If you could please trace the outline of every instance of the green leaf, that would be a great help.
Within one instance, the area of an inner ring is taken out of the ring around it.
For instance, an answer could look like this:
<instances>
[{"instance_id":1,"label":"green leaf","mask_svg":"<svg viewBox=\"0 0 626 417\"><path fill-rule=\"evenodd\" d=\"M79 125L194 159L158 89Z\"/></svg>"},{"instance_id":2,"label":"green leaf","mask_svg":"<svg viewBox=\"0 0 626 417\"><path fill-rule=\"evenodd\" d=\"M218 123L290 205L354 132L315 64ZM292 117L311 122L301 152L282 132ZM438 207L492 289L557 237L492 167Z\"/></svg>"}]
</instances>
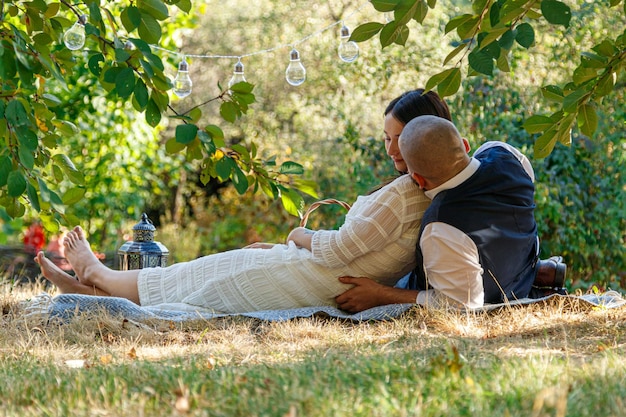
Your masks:
<instances>
[{"instance_id":1,"label":"green leaf","mask_svg":"<svg viewBox=\"0 0 626 417\"><path fill-rule=\"evenodd\" d=\"M0 187L4 187L7 183L9 174L12 170L12 162L10 157L2 155L4 156L0 156Z\"/></svg>"},{"instance_id":2,"label":"green leaf","mask_svg":"<svg viewBox=\"0 0 626 417\"><path fill-rule=\"evenodd\" d=\"M85 194L85 188L74 187L69 189L64 193L62 197L62 201L64 205L72 205L82 200Z\"/></svg>"},{"instance_id":3,"label":"green leaf","mask_svg":"<svg viewBox=\"0 0 626 417\"><path fill-rule=\"evenodd\" d=\"M135 86L135 75L133 69L128 67L121 70L118 74L115 81L116 89L118 96L122 98L128 98L134 92Z\"/></svg>"},{"instance_id":4,"label":"green leaf","mask_svg":"<svg viewBox=\"0 0 626 417\"><path fill-rule=\"evenodd\" d=\"M38 138L36 133L27 126L19 126L14 129L19 142L20 146L25 148L30 151L35 151L38 146Z\"/></svg>"},{"instance_id":5,"label":"green leaf","mask_svg":"<svg viewBox=\"0 0 626 417\"><path fill-rule=\"evenodd\" d=\"M5 116L8 121L11 125L15 127L20 126L25 126L30 124L26 110L21 102L17 99L13 99L7 104L5 112Z\"/></svg>"},{"instance_id":6,"label":"green leaf","mask_svg":"<svg viewBox=\"0 0 626 417\"><path fill-rule=\"evenodd\" d=\"M442 97L446 97L455 94L459 90L461 82L461 72L459 68L453 68L439 84L438 83L437 90L438 94Z\"/></svg>"},{"instance_id":7,"label":"green leaf","mask_svg":"<svg viewBox=\"0 0 626 417\"><path fill-rule=\"evenodd\" d=\"M453 51L448 54L444 60L443 64L444 66L451 60L455 57L462 51L469 47L467 43L462 43L456 47Z\"/></svg>"},{"instance_id":8,"label":"green leaf","mask_svg":"<svg viewBox=\"0 0 626 417\"><path fill-rule=\"evenodd\" d=\"M101 63L104 63L104 56L100 53L96 53L91 56L88 61L88 67L91 73L97 76L100 76L101 72Z\"/></svg>"},{"instance_id":9,"label":"green leaf","mask_svg":"<svg viewBox=\"0 0 626 417\"><path fill-rule=\"evenodd\" d=\"M483 50L475 49L468 55L468 61L471 68L480 73L488 75L493 75L494 64L493 57L489 54Z\"/></svg>"},{"instance_id":10,"label":"green leaf","mask_svg":"<svg viewBox=\"0 0 626 417\"><path fill-rule=\"evenodd\" d=\"M188 144L196 138L198 130L197 126L193 124L181 124L176 127L176 141L183 144Z\"/></svg>"},{"instance_id":11,"label":"green leaf","mask_svg":"<svg viewBox=\"0 0 626 417\"><path fill-rule=\"evenodd\" d=\"M393 11L398 4L400 2L397 0L372 0L371 3L372 5L375 9L376 10L380 12L388 12Z\"/></svg>"},{"instance_id":12,"label":"green leaf","mask_svg":"<svg viewBox=\"0 0 626 417\"><path fill-rule=\"evenodd\" d=\"M138 0L137 5L140 10L147 13L154 18L158 20L166 20L169 16L169 12L167 7L162 0Z\"/></svg>"},{"instance_id":13,"label":"green leaf","mask_svg":"<svg viewBox=\"0 0 626 417\"><path fill-rule=\"evenodd\" d=\"M220 114L224 120L233 123L237 118L239 113L238 109L234 102L228 101L224 101L220 106Z\"/></svg>"},{"instance_id":14,"label":"green leaf","mask_svg":"<svg viewBox=\"0 0 626 417\"><path fill-rule=\"evenodd\" d=\"M561 88L555 85L549 85L541 88L541 92L543 97L548 100L559 103L562 103L564 96L563 92Z\"/></svg>"},{"instance_id":15,"label":"green leaf","mask_svg":"<svg viewBox=\"0 0 626 417\"><path fill-rule=\"evenodd\" d=\"M508 60L508 52L502 48L501 53L496 62L497 66L497 68L501 71L506 72L510 72L510 66Z\"/></svg>"},{"instance_id":16,"label":"green leaf","mask_svg":"<svg viewBox=\"0 0 626 417\"><path fill-rule=\"evenodd\" d=\"M139 10L136 6L131 5L125 8L122 12L120 16L121 21L123 25L127 32L131 32L138 28L141 23L141 14Z\"/></svg>"},{"instance_id":17,"label":"green leaf","mask_svg":"<svg viewBox=\"0 0 626 417\"><path fill-rule=\"evenodd\" d=\"M216 162L215 166L218 177L223 181L227 180L230 177L232 170L236 165L234 161L228 156L224 156Z\"/></svg>"},{"instance_id":18,"label":"green leaf","mask_svg":"<svg viewBox=\"0 0 626 417\"><path fill-rule=\"evenodd\" d=\"M178 8L186 13L189 13L192 7L191 0L178 0L175 4Z\"/></svg>"},{"instance_id":19,"label":"green leaf","mask_svg":"<svg viewBox=\"0 0 626 417\"><path fill-rule=\"evenodd\" d=\"M535 39L535 35L533 27L527 23L521 23L516 29L515 39L519 45L527 49L531 47L534 43Z\"/></svg>"},{"instance_id":20,"label":"green leaf","mask_svg":"<svg viewBox=\"0 0 626 417\"><path fill-rule=\"evenodd\" d=\"M25 168L30 171L34 168L35 160L34 161L34 156L32 151L24 147L21 147L18 149L18 153L20 161L24 167Z\"/></svg>"},{"instance_id":21,"label":"green leaf","mask_svg":"<svg viewBox=\"0 0 626 417\"><path fill-rule=\"evenodd\" d=\"M52 159L63 171L67 176L71 182L77 185L84 185L84 175L79 171L76 168L69 158L63 154L57 154L52 157Z\"/></svg>"},{"instance_id":22,"label":"green leaf","mask_svg":"<svg viewBox=\"0 0 626 417\"><path fill-rule=\"evenodd\" d=\"M161 119L161 112L158 106L153 98L150 99L146 108L145 115L146 121L150 126L155 127L158 125Z\"/></svg>"},{"instance_id":23,"label":"green leaf","mask_svg":"<svg viewBox=\"0 0 626 417\"><path fill-rule=\"evenodd\" d=\"M556 143L556 136L555 138L557 132L555 128L552 128L545 132L535 141L534 150L534 157L538 159L544 158L548 156L552 151Z\"/></svg>"},{"instance_id":24,"label":"green leaf","mask_svg":"<svg viewBox=\"0 0 626 417\"><path fill-rule=\"evenodd\" d=\"M582 133L590 137L594 134L597 128L598 124L598 119L595 107L592 104L588 103L580 107L577 119L578 125Z\"/></svg>"},{"instance_id":25,"label":"green leaf","mask_svg":"<svg viewBox=\"0 0 626 417\"><path fill-rule=\"evenodd\" d=\"M399 26L393 21L386 24L383 28L380 34L380 41L383 48L390 45L395 42L401 35L403 28L409 29L404 25Z\"/></svg>"},{"instance_id":26,"label":"green leaf","mask_svg":"<svg viewBox=\"0 0 626 417\"><path fill-rule=\"evenodd\" d=\"M118 63L122 63L126 61L130 58L130 54L127 50L122 47L123 48L116 48L115 51L115 61Z\"/></svg>"},{"instance_id":27,"label":"green leaf","mask_svg":"<svg viewBox=\"0 0 626 417\"><path fill-rule=\"evenodd\" d=\"M165 146L166 152L169 154L175 154L180 152L184 149L185 149L186 145L181 143L176 140L176 138L172 138L168 140L167 139Z\"/></svg>"},{"instance_id":28,"label":"green leaf","mask_svg":"<svg viewBox=\"0 0 626 417\"><path fill-rule=\"evenodd\" d=\"M30 183L28 183L27 186L26 192L31 205L37 212L40 212L41 210L39 198L36 190L34 186Z\"/></svg>"},{"instance_id":29,"label":"green leaf","mask_svg":"<svg viewBox=\"0 0 626 417\"><path fill-rule=\"evenodd\" d=\"M395 10L394 14L394 18L395 24L399 26L404 25L411 21L416 14L419 9L426 6L423 0L416 0L409 2L401 2Z\"/></svg>"},{"instance_id":30,"label":"green leaf","mask_svg":"<svg viewBox=\"0 0 626 417\"><path fill-rule=\"evenodd\" d=\"M237 192L241 195L245 193L249 187L249 183L247 178L244 172L237 166L235 166L233 172L231 176L234 186Z\"/></svg>"},{"instance_id":31,"label":"green leaf","mask_svg":"<svg viewBox=\"0 0 626 417\"><path fill-rule=\"evenodd\" d=\"M214 141L222 141L222 145L218 145L217 144L215 145L219 147L224 146L223 140L224 138L224 134L222 130L219 126L213 125L207 125L204 130L208 133L213 140Z\"/></svg>"},{"instance_id":32,"label":"green leaf","mask_svg":"<svg viewBox=\"0 0 626 417\"><path fill-rule=\"evenodd\" d=\"M615 73L607 72L602 75L602 76L598 81L595 92L595 97L603 97L607 95L612 92L615 85Z\"/></svg>"},{"instance_id":33,"label":"green leaf","mask_svg":"<svg viewBox=\"0 0 626 417\"><path fill-rule=\"evenodd\" d=\"M12 218L19 218L24 216L25 212L25 207L23 204L19 202L17 198L13 199L11 199L9 203L5 208L7 214Z\"/></svg>"},{"instance_id":34,"label":"green leaf","mask_svg":"<svg viewBox=\"0 0 626 417\"><path fill-rule=\"evenodd\" d=\"M144 82L141 78L138 78L134 90L134 97L140 107L140 111L141 110L145 109L148 103L149 99L149 95L148 90Z\"/></svg>"},{"instance_id":35,"label":"green leaf","mask_svg":"<svg viewBox=\"0 0 626 417\"><path fill-rule=\"evenodd\" d=\"M17 197L23 194L26 189L27 182L23 174L19 171L13 171L8 174L7 183L8 195L11 197Z\"/></svg>"},{"instance_id":36,"label":"green leaf","mask_svg":"<svg viewBox=\"0 0 626 417\"><path fill-rule=\"evenodd\" d=\"M578 107L583 99L588 93L585 88L581 88L574 91L564 97L563 104L563 111L570 113L575 113Z\"/></svg>"},{"instance_id":37,"label":"green leaf","mask_svg":"<svg viewBox=\"0 0 626 417\"><path fill-rule=\"evenodd\" d=\"M300 175L304 173L304 169L303 166L295 162L289 161L287 161L280 165L279 172L282 174L291 174Z\"/></svg>"},{"instance_id":38,"label":"green leaf","mask_svg":"<svg viewBox=\"0 0 626 417\"><path fill-rule=\"evenodd\" d=\"M295 178L293 181L293 186L298 190L314 198L318 199L319 197L317 190L317 182L309 180L305 180L301 178Z\"/></svg>"},{"instance_id":39,"label":"green leaf","mask_svg":"<svg viewBox=\"0 0 626 417\"><path fill-rule=\"evenodd\" d=\"M235 145L232 145L231 149L240 155L241 159L245 162L250 162L251 158L250 153L246 147L242 145L238 144L233 144Z\"/></svg>"},{"instance_id":40,"label":"green leaf","mask_svg":"<svg viewBox=\"0 0 626 417\"><path fill-rule=\"evenodd\" d=\"M455 17L449 20L445 27L445 32L446 34L452 31L463 24L464 24L473 18L474 16L470 14L464 14Z\"/></svg>"},{"instance_id":41,"label":"green leaf","mask_svg":"<svg viewBox=\"0 0 626 417\"><path fill-rule=\"evenodd\" d=\"M486 36L483 37L480 42L480 48L484 48L490 44L495 41L507 32L510 32L510 29L506 27L496 28L490 30L486 32ZM511 38L511 45L513 41Z\"/></svg>"},{"instance_id":42,"label":"green leaf","mask_svg":"<svg viewBox=\"0 0 626 417\"><path fill-rule=\"evenodd\" d=\"M470 38L474 36L474 32L477 30L480 20L478 16L473 16L473 17L460 25L457 29L457 33L462 40Z\"/></svg>"},{"instance_id":43,"label":"green leaf","mask_svg":"<svg viewBox=\"0 0 626 417\"><path fill-rule=\"evenodd\" d=\"M141 22L138 29L139 34L141 39L150 44L158 44L162 34L162 30L160 25L156 19L152 16L145 13L141 13Z\"/></svg>"},{"instance_id":44,"label":"green leaf","mask_svg":"<svg viewBox=\"0 0 626 417\"><path fill-rule=\"evenodd\" d=\"M452 68L446 70L431 77L427 82L425 88L426 91L430 91L437 86L439 95L443 97L451 95L457 92L460 86L461 78L460 68Z\"/></svg>"},{"instance_id":45,"label":"green leaf","mask_svg":"<svg viewBox=\"0 0 626 417\"><path fill-rule=\"evenodd\" d=\"M533 134L546 131L548 129L554 126L554 121L549 117L541 115L534 115L524 121L523 125L524 129L530 134Z\"/></svg>"},{"instance_id":46,"label":"green leaf","mask_svg":"<svg viewBox=\"0 0 626 417\"><path fill-rule=\"evenodd\" d=\"M288 213L298 217L302 218L304 211L304 201L302 197L296 192L294 190L279 186L280 192L281 201L285 209Z\"/></svg>"},{"instance_id":47,"label":"green leaf","mask_svg":"<svg viewBox=\"0 0 626 417\"><path fill-rule=\"evenodd\" d=\"M541 10L543 15L549 23L558 25L562 25L567 28L569 25L572 15L570 7L564 3L560 1L556 0L542 0L541 5Z\"/></svg>"},{"instance_id":48,"label":"green leaf","mask_svg":"<svg viewBox=\"0 0 626 417\"><path fill-rule=\"evenodd\" d=\"M572 80L575 84L579 85L583 84L587 81L594 79L598 76L598 70L594 68L586 68L582 66L578 66L574 71L572 75Z\"/></svg>"},{"instance_id":49,"label":"green leaf","mask_svg":"<svg viewBox=\"0 0 626 417\"><path fill-rule=\"evenodd\" d=\"M529 0L506 0L501 6L499 17L499 21L505 24L517 19L525 13L529 14L532 10L529 11L526 6Z\"/></svg>"},{"instance_id":50,"label":"green leaf","mask_svg":"<svg viewBox=\"0 0 626 417\"><path fill-rule=\"evenodd\" d=\"M618 51L613 42L613 41L609 39L604 39L601 43L597 45L592 48L596 53L605 57L611 57ZM626 1L625 4L626 6Z\"/></svg>"}]
</instances>

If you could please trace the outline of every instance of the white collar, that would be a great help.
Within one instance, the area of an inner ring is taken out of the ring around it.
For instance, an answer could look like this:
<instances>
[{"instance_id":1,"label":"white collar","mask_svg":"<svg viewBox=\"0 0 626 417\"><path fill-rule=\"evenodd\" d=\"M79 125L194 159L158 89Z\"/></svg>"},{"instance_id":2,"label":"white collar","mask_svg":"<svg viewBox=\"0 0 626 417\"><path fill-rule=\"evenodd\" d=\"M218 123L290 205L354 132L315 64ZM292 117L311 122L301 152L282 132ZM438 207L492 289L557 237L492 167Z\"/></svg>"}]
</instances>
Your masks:
<instances>
[{"instance_id":1,"label":"white collar","mask_svg":"<svg viewBox=\"0 0 626 417\"><path fill-rule=\"evenodd\" d=\"M439 186L427 191L425 191L425 195L432 200L436 195L442 191L454 188L458 186L464 182L468 179L477 171L481 164L480 161L472 157L469 164L458 174L449 180Z\"/></svg>"}]
</instances>

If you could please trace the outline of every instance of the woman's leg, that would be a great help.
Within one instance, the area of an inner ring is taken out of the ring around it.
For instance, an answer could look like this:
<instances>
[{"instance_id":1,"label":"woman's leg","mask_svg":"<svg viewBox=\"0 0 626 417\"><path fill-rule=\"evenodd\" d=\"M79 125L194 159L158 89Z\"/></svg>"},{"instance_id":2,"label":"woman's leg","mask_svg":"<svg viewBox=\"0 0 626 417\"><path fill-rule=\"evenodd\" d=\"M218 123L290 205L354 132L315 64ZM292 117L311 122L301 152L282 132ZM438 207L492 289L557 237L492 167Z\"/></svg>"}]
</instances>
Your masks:
<instances>
[{"instance_id":1,"label":"woman's leg","mask_svg":"<svg viewBox=\"0 0 626 417\"><path fill-rule=\"evenodd\" d=\"M108 296L109 294L94 286L89 286L81 283L73 277L61 269L47 258L45 257L44 253L40 251L37 254L34 261L39 264L43 275L47 279L57 287L62 294L76 294L95 295Z\"/></svg>"},{"instance_id":2,"label":"woman's leg","mask_svg":"<svg viewBox=\"0 0 626 417\"><path fill-rule=\"evenodd\" d=\"M64 241L65 254L77 276L80 283L90 287L93 286L113 296L125 298L139 304L139 299L137 283L139 270L116 271L109 268L103 264L96 258L91 249L88 241L87 241L81 228L77 226L65 236Z\"/></svg>"}]
</instances>

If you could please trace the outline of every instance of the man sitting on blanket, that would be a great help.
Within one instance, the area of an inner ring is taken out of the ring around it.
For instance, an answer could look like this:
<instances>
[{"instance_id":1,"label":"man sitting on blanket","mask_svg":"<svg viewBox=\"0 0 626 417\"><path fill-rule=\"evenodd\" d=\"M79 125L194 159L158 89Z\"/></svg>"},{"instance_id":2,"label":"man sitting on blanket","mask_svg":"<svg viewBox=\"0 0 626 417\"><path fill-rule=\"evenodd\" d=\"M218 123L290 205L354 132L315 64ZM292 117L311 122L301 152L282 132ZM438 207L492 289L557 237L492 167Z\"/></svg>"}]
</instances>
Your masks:
<instances>
[{"instance_id":1,"label":"man sitting on blanket","mask_svg":"<svg viewBox=\"0 0 626 417\"><path fill-rule=\"evenodd\" d=\"M365 277L340 277L340 281L355 286L336 298L339 307L350 312L361 311L375 306L396 303L415 303L423 305L442 302L471 308L480 307L485 303L497 303L527 297L537 276L539 250L537 228L534 216L534 172L528 159L518 150L502 142L487 142L470 157L466 152L466 143L452 123L442 118L431 116L420 116L408 123L401 134L399 144L410 175L433 201L423 218L416 250L417 266L409 277L408 289L387 287Z\"/></svg>"}]
</instances>

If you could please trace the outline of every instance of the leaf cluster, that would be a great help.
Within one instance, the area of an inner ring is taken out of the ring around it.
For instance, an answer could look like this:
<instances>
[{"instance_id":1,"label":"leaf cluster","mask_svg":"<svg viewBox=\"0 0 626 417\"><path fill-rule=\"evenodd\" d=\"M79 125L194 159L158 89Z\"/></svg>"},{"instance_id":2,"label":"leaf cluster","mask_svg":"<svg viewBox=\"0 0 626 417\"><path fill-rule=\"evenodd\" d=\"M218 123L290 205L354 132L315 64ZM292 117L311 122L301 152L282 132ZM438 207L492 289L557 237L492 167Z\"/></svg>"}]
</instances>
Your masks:
<instances>
[{"instance_id":1,"label":"leaf cluster","mask_svg":"<svg viewBox=\"0 0 626 417\"><path fill-rule=\"evenodd\" d=\"M536 26L542 20L553 26L569 27L573 13L570 6L559 0L475 0L471 2L471 11L452 17L445 26L445 33L457 32L458 40L452 43L453 50L444 58L443 65L449 67L430 77L426 85L426 90L437 88L438 93L443 97L452 95L459 91L463 77L462 71L467 60L467 76L483 75L492 76L495 71L510 72L511 50L516 45L528 49L534 47ZM538 134L535 147L535 156L541 158L548 156L557 141L569 145L571 141L571 131L575 123L588 137L594 134L598 124L597 107L615 87L619 76L626 67L626 31L618 31L608 36L590 50L582 53L580 65L570 75L571 79L563 86L549 85L542 88L544 98L557 103L560 108L549 116L537 115L527 119L525 126L529 133ZM393 12L395 18L385 24L374 22L363 23L353 31L352 40L359 42L367 40L378 34L383 48L393 43L404 45L410 33L408 25L413 20L421 24L424 20L429 8L435 8L436 0L373 0L372 4L378 11L388 13ZM611 0L606 8L608 12L626 13L626 3L621 0Z\"/></svg>"},{"instance_id":2,"label":"leaf cluster","mask_svg":"<svg viewBox=\"0 0 626 417\"><path fill-rule=\"evenodd\" d=\"M81 128L67 118L65 97L72 88L73 75L86 67L88 77L95 81L88 94L103 94L108 101L131 105L136 112L143 113L149 126L158 127L164 115L171 115L181 123L176 129L175 141L167 146L168 152L183 152L191 160L201 160L203 164L203 178L231 179L241 194L253 186L274 197L280 196L294 215L298 211L290 207L302 205L302 197L293 189L302 187L305 192L314 193L313 185L290 180L291 176L302 174L302 169L284 168L272 173L272 163L257 159L255 146L226 149L220 127L211 124L204 127L195 124L201 113L198 107L184 114L177 113L171 106L169 92L173 84L166 74L164 63L153 46L160 42L164 33L162 27L171 17L171 8L187 13L192 9L190 0L141 0L127 4L111 2L104 5L92 0L78 3L36 0L3 2L0 24L0 76L2 83L0 94L0 135L3 145L0 149L0 206L13 218L24 216L28 206L36 211L48 230L57 231L60 223L75 224L79 219L65 208L81 200L88 191L81 168L74 165L72 156L60 150L68 138L82 135ZM246 113L255 99L252 85L243 84L224 91L203 104L219 101L221 118L231 123ZM63 44L63 35L73 24L84 28L86 48L74 53Z\"/></svg>"}]
</instances>

